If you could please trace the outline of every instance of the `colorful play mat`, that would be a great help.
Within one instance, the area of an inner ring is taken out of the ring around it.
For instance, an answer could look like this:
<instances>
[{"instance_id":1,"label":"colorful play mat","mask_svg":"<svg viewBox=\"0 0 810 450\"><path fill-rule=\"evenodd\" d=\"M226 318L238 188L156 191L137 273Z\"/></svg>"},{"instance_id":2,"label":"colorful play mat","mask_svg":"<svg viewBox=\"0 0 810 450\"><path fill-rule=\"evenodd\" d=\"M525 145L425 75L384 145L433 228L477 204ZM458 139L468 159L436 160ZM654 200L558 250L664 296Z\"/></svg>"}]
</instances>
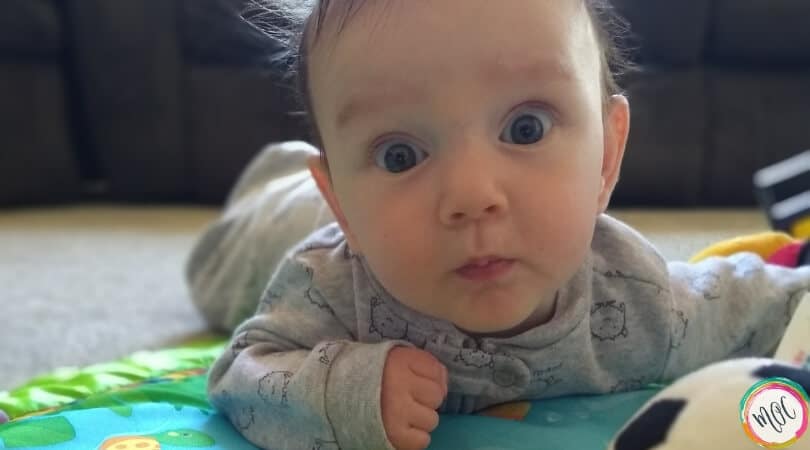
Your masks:
<instances>
[{"instance_id":1,"label":"colorful play mat","mask_svg":"<svg viewBox=\"0 0 810 450\"><path fill-rule=\"evenodd\" d=\"M207 369L226 344L221 341L206 341L180 348L153 352L139 352L121 361L78 369L67 369L34 379L18 389L0 393L0 407L12 420L0 426L0 449L91 449L108 450L255 449L207 401L205 391ZM600 396L583 396L501 405L476 415L442 415L440 426L432 434L431 449L470 449L483 450L506 449L603 449L625 421L662 387L651 386L638 391Z\"/></svg>"}]
</instances>

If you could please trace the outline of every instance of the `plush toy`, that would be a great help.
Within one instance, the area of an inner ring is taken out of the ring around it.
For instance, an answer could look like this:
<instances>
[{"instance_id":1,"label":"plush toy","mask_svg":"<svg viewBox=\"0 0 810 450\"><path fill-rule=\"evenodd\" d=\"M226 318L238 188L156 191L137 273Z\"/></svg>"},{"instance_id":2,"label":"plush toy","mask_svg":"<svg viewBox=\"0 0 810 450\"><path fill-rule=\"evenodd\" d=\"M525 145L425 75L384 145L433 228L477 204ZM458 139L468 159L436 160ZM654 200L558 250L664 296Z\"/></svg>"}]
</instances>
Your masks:
<instances>
[{"instance_id":1,"label":"plush toy","mask_svg":"<svg viewBox=\"0 0 810 450\"><path fill-rule=\"evenodd\" d=\"M744 358L715 363L681 378L651 398L624 426L609 445L608 450L740 450L761 448L746 432L741 419L741 404L746 395L757 382L776 377L787 378L803 389L805 403L810 389L810 370L764 358ZM806 430L805 435L792 444L791 450L810 450L810 431ZM786 408L785 414L800 420L798 410ZM773 416L777 426L782 419ZM807 407L802 413L807 414Z\"/></svg>"}]
</instances>

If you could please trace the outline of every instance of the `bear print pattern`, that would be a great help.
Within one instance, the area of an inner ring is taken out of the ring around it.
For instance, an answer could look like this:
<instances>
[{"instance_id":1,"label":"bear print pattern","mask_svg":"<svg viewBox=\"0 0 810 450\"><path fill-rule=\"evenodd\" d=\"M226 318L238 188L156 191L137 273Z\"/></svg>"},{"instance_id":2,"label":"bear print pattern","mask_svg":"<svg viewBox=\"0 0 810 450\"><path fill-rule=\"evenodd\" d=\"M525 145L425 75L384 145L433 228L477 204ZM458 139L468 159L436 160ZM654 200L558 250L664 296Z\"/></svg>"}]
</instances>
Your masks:
<instances>
[{"instance_id":1,"label":"bear print pattern","mask_svg":"<svg viewBox=\"0 0 810 450\"><path fill-rule=\"evenodd\" d=\"M288 402L287 393L287 387L294 373L287 371L274 371L262 377L259 381L258 394L261 399L273 405L286 407Z\"/></svg>"},{"instance_id":2,"label":"bear print pattern","mask_svg":"<svg viewBox=\"0 0 810 450\"><path fill-rule=\"evenodd\" d=\"M593 337L601 341L614 341L620 337L628 337L628 331L625 325L626 324L625 303L612 300L608 301L595 303L591 309L591 333Z\"/></svg>"},{"instance_id":3,"label":"bear print pattern","mask_svg":"<svg viewBox=\"0 0 810 450\"><path fill-rule=\"evenodd\" d=\"M375 296L371 298L370 304L371 306L371 318L369 328L369 333L377 333L381 338L396 339L403 339L407 338L409 325L407 321L396 315L387 303Z\"/></svg>"}]
</instances>

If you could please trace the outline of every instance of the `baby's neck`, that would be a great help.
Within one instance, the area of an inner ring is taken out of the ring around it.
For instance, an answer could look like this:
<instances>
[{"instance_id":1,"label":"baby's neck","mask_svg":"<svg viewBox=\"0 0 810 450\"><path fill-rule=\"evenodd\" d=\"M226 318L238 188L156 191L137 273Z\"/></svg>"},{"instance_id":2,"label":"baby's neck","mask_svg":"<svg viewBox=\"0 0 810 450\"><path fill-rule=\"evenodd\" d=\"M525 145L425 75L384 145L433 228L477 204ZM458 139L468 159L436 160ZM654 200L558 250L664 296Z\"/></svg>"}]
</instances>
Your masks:
<instances>
[{"instance_id":1,"label":"baby's neck","mask_svg":"<svg viewBox=\"0 0 810 450\"><path fill-rule=\"evenodd\" d=\"M464 330L459 328L460 331L476 339L485 338L509 338L523 333L529 330L549 322L552 320L556 313L559 293L554 296L554 300L551 304L538 307L529 317L519 324L512 328L506 330L484 333L477 333Z\"/></svg>"}]
</instances>

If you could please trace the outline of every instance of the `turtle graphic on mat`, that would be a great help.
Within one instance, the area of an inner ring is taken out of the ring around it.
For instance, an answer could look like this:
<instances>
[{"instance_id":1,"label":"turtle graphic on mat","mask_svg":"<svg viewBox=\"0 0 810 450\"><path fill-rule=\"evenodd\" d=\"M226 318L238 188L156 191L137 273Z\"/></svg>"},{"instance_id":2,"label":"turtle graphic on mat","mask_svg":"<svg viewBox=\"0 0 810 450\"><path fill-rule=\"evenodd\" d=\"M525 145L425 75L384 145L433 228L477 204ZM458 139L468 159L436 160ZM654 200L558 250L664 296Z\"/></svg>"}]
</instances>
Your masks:
<instances>
[{"instance_id":1,"label":"turtle graphic on mat","mask_svg":"<svg viewBox=\"0 0 810 450\"><path fill-rule=\"evenodd\" d=\"M199 431L187 429L180 429L149 435L138 436L134 435L128 436L118 436L109 438L104 441L99 448L99 450L160 450L162 443L177 447L199 448L213 446L214 440L209 436Z\"/></svg>"}]
</instances>

